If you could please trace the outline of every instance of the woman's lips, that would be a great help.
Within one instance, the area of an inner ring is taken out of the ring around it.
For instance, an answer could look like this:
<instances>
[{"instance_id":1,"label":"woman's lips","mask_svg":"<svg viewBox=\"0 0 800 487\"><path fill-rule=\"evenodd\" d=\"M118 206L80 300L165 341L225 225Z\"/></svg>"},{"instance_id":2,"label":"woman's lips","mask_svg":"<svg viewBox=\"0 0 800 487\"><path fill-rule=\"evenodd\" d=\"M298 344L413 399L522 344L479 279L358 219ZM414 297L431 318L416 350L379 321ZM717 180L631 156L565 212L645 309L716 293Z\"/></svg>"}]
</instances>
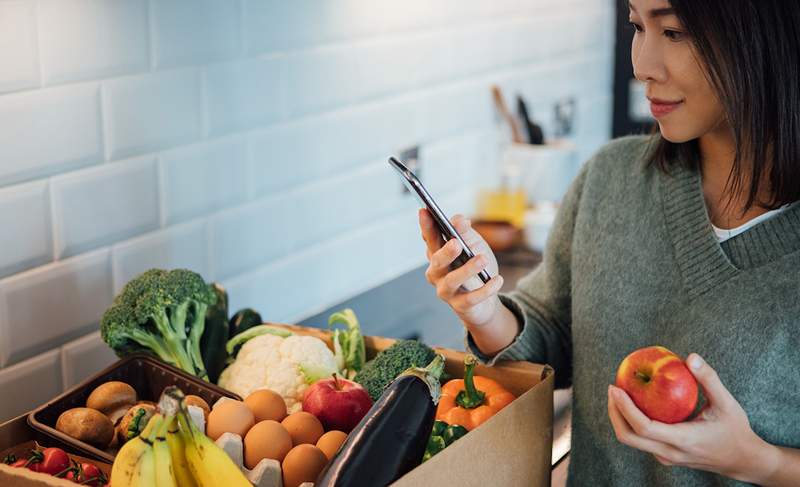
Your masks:
<instances>
[{"instance_id":1,"label":"woman's lips","mask_svg":"<svg viewBox=\"0 0 800 487\"><path fill-rule=\"evenodd\" d=\"M652 115L656 118L660 118L665 116L671 113L679 107L684 101L675 101L677 102L655 99L650 99L650 107Z\"/></svg>"}]
</instances>

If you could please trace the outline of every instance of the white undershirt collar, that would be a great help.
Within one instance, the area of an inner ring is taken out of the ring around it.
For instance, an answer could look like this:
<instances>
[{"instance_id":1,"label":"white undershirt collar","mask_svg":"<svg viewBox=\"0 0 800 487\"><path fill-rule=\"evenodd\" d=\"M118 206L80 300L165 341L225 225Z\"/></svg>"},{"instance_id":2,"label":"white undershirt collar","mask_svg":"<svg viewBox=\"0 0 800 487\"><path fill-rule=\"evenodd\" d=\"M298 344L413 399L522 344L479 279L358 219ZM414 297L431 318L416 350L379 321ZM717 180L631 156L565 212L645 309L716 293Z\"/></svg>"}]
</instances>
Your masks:
<instances>
[{"instance_id":1,"label":"white undershirt collar","mask_svg":"<svg viewBox=\"0 0 800 487\"><path fill-rule=\"evenodd\" d=\"M743 233L758 224L770 219L789 208L793 204L790 204L767 212L752 219L740 226L732 229L723 229L711 224L719 242L721 243Z\"/></svg>"}]
</instances>

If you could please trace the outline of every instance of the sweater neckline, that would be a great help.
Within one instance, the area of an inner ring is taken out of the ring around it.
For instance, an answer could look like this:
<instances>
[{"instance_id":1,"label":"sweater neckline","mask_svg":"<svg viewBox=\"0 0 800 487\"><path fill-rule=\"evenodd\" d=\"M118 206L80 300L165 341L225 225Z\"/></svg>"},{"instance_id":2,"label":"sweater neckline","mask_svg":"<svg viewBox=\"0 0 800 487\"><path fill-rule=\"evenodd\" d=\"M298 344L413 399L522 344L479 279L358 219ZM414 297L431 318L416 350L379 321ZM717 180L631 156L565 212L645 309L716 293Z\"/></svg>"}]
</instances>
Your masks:
<instances>
[{"instance_id":1,"label":"sweater neckline","mask_svg":"<svg viewBox=\"0 0 800 487\"><path fill-rule=\"evenodd\" d=\"M710 220L703 195L700 175L698 171L675 165L669 174L661 174L664 181L663 205L667 227L673 243L676 258L691 300L697 298L743 271L766 264L800 249L800 205L794 205L777 215L722 243L718 241Z\"/></svg>"}]
</instances>

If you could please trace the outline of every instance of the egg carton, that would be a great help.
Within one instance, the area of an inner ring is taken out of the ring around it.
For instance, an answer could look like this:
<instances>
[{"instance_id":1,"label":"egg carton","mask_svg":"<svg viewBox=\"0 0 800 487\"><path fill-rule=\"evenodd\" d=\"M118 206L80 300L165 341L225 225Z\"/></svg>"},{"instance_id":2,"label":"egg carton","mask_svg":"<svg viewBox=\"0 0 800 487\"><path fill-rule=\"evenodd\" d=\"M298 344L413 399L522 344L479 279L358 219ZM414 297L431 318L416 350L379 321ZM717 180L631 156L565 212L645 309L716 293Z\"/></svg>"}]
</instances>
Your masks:
<instances>
[{"instance_id":1,"label":"egg carton","mask_svg":"<svg viewBox=\"0 0 800 487\"><path fill-rule=\"evenodd\" d=\"M280 462L273 459L262 459L251 471L244 466L243 441L240 435L233 433L225 433L216 440L216 444L224 450L233 461L242 471L250 482L256 487L283 487L282 482L282 475Z\"/></svg>"},{"instance_id":2,"label":"egg carton","mask_svg":"<svg viewBox=\"0 0 800 487\"><path fill-rule=\"evenodd\" d=\"M277 460L271 459L263 459L251 470L244 467L243 440L240 435L233 433L225 433L216 440L216 444L223 449L232 460L242 471L250 482L256 487L283 487L281 465ZM216 407L223 402L231 399L223 397L216 402L212 409ZM299 487L313 487L314 483L306 482Z\"/></svg>"}]
</instances>

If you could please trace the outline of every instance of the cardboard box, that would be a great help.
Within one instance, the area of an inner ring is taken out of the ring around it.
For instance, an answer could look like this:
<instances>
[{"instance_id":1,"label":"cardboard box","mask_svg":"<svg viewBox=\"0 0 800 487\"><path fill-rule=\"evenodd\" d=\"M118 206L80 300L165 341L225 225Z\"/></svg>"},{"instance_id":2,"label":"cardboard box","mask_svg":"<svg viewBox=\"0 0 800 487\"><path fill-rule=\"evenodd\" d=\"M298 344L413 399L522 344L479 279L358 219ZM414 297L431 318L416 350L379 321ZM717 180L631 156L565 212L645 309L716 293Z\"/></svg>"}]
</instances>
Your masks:
<instances>
[{"instance_id":1,"label":"cardboard box","mask_svg":"<svg viewBox=\"0 0 800 487\"><path fill-rule=\"evenodd\" d=\"M0 425L0 486L7 487L62 487L77 486L73 482L20 468L14 468L1 463L2 459L9 453L14 453L19 457L36 444L42 447L55 447L62 448L74 459L80 462L86 462L94 464L108 476L112 465L77 455L78 451L69 445L48 437L30 427L27 421L27 413Z\"/></svg>"},{"instance_id":2,"label":"cardboard box","mask_svg":"<svg viewBox=\"0 0 800 487\"><path fill-rule=\"evenodd\" d=\"M517 399L479 427L473 430L438 454L393 483L391 487L417 487L513 486L550 487L553 411L553 392L554 372L549 366L523 362L506 362L493 367L477 366L474 373L494 379L516 395ZM446 358L446 372L452 377L463 378L464 352L433 347ZM378 337L364 337L368 358L392 345L396 340ZM315 336L323 340L332 348L330 333L321 330L285 325L278 325L298 334Z\"/></svg>"}]
</instances>

